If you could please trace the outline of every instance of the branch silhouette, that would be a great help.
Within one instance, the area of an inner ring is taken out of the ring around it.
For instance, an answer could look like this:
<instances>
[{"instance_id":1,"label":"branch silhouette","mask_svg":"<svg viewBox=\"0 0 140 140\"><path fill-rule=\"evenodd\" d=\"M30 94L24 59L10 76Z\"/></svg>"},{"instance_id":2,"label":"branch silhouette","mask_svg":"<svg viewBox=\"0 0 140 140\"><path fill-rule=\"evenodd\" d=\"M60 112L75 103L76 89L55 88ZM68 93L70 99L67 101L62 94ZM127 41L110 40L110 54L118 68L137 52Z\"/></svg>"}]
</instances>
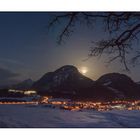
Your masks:
<instances>
[{"instance_id":1,"label":"branch silhouette","mask_svg":"<svg viewBox=\"0 0 140 140\"><path fill-rule=\"evenodd\" d=\"M91 26L91 27L97 24L96 21L104 23L104 27L105 31L106 32L110 34L110 38L106 39L102 39L99 41L93 41L94 45L91 49L89 55L90 57L95 56L102 56L103 53L108 53L109 55L113 55L113 56L108 62L110 63L118 59L124 64L126 70L130 70L129 69L127 65L127 54L131 53L131 51L133 48L133 44L135 41L139 42L140 24L140 13L138 12L67 12L65 13L59 13L51 20L49 24L49 28L54 27L57 22L61 22L65 21L63 24L63 28L58 36L58 43L61 44L66 38L70 37L71 34L74 30L74 28L77 22L82 21L80 20L85 21L85 25L87 26ZM139 50L135 51L138 52L135 56L131 58L132 62L136 61L140 58L139 55Z\"/></svg>"}]
</instances>

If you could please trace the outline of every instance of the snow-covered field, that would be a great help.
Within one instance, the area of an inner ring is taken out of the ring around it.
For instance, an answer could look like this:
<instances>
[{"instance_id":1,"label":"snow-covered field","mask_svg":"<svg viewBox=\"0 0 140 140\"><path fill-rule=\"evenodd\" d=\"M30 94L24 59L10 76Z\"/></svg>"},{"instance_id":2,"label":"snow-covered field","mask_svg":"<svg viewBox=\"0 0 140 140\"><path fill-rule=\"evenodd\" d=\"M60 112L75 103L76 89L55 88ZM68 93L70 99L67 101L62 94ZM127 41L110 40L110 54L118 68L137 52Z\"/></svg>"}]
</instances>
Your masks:
<instances>
[{"instance_id":1,"label":"snow-covered field","mask_svg":"<svg viewBox=\"0 0 140 140\"><path fill-rule=\"evenodd\" d=\"M8 127L13 128L17 127L22 128L30 128L34 127L38 128L43 127L48 128L52 127L56 128L79 127L89 127L93 128L104 127L126 127L124 128L131 127L140 127L140 111L132 110L133 111L120 110L122 111L117 110L102 112L88 110L82 111L70 111L58 109L54 109L50 108L40 105L0 105L0 127L3 128Z\"/></svg>"}]
</instances>

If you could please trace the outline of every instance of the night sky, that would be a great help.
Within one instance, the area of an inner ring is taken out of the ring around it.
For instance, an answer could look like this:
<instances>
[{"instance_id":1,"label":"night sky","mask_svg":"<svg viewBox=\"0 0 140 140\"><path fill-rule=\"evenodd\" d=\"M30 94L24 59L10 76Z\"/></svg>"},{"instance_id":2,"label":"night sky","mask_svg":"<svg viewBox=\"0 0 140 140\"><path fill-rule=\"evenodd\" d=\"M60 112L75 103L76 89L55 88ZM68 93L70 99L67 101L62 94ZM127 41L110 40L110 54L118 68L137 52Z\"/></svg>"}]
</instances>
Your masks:
<instances>
[{"instance_id":1,"label":"night sky","mask_svg":"<svg viewBox=\"0 0 140 140\"><path fill-rule=\"evenodd\" d=\"M91 58L87 61L83 61L88 57L89 49L92 45L91 40L97 40L102 39L106 34L102 30L102 24L100 23L96 25L93 29L89 29L83 24L79 24L75 26L75 31L70 38L65 40L66 41L62 45L58 45L56 41L61 28L63 23L57 25L53 28L48 31L47 25L53 13L0 13L0 85L3 85L13 83L24 80L30 78L36 80L41 77L44 73L55 70L60 67L64 65L74 65L78 68L83 67L87 67L88 71L86 75L94 80L98 79L102 75L106 73L113 72L117 72L124 73L130 76L134 81L140 81L140 76L139 71L140 65L133 68L130 64L131 74L122 70L124 69L123 65L118 62L115 62L108 67L106 65L107 60L105 54L101 59L95 58Z\"/></svg>"}]
</instances>

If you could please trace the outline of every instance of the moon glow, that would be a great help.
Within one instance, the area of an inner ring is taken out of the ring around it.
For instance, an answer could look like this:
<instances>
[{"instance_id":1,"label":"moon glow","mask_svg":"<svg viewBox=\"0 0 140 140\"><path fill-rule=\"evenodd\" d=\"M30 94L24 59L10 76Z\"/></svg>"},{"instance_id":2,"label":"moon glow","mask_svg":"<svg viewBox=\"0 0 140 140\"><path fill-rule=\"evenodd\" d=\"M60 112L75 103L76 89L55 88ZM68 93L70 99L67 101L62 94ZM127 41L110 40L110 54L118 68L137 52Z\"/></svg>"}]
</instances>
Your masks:
<instances>
[{"instance_id":1,"label":"moon glow","mask_svg":"<svg viewBox=\"0 0 140 140\"><path fill-rule=\"evenodd\" d=\"M88 68L86 67L83 67L79 68L79 71L83 74L85 75L88 71Z\"/></svg>"}]
</instances>

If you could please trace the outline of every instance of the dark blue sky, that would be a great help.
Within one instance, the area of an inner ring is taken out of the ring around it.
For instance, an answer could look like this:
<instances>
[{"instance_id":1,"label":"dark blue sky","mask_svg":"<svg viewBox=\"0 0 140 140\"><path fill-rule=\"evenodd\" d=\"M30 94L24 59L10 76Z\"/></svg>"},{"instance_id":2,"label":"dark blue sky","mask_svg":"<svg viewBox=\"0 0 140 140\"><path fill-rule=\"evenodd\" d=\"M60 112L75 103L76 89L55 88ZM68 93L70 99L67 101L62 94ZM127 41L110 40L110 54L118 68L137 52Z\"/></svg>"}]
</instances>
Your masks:
<instances>
[{"instance_id":1,"label":"dark blue sky","mask_svg":"<svg viewBox=\"0 0 140 140\"><path fill-rule=\"evenodd\" d=\"M76 66L79 68L83 66L88 68L88 71L86 75L93 79L97 79L103 74L110 72L117 72L124 73L131 76L135 81L140 80L139 67L131 68L131 73L125 72L123 70L123 65L118 62L116 62L110 66L106 68L106 57L104 56L100 59L96 58L92 58L87 61L82 60L86 59L89 51L89 47L92 45L91 42L93 40L97 40L102 39L105 35L102 31L102 24L98 28L97 26L92 30L87 29L84 25L78 25L73 35L68 39L66 41L63 45L59 46L56 42L58 33L60 28L63 23L48 31L47 26L49 20L52 13L0 13L0 73L0 79L3 74L3 71L6 71L4 80L1 80L0 80L1 83L12 82L20 80L21 81L28 78L33 78L31 79L36 80L39 78L45 73L56 69L64 65L71 64Z\"/></svg>"}]
</instances>

